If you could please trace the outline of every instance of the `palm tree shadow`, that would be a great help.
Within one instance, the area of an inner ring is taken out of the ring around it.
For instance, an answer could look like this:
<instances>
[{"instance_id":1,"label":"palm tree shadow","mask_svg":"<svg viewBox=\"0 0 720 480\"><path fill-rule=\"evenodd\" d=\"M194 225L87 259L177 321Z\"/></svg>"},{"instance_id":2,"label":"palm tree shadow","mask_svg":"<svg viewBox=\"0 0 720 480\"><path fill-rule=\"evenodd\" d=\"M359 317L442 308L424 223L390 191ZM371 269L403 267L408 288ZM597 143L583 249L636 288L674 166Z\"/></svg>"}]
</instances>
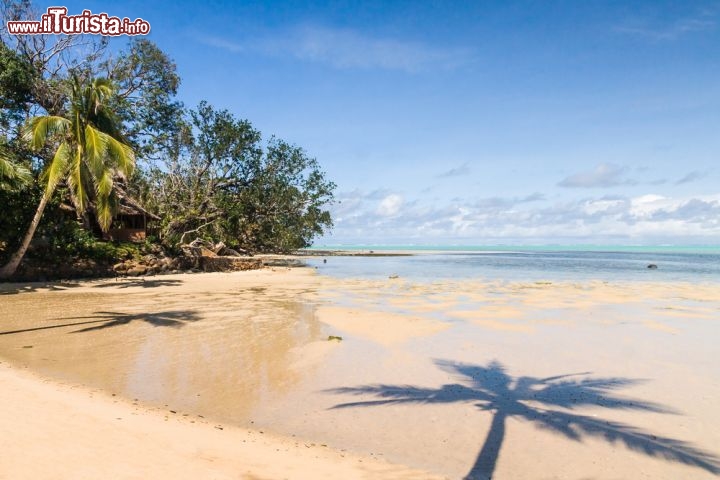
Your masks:
<instances>
[{"instance_id":1,"label":"palm tree shadow","mask_svg":"<svg viewBox=\"0 0 720 480\"><path fill-rule=\"evenodd\" d=\"M178 328L183 327L187 323L199 320L200 316L194 311L167 311L155 313L150 313L130 314L117 312L101 311L93 315L81 317L74 317L77 319L95 319L84 323L102 323L99 325L84 328L68 333L80 333L100 330L128 324L134 321L145 322L153 326L160 327L169 327Z\"/></svg>"},{"instance_id":2,"label":"palm tree shadow","mask_svg":"<svg viewBox=\"0 0 720 480\"><path fill-rule=\"evenodd\" d=\"M95 288L127 288L134 287L153 288L167 286L177 286L183 283L181 280L173 279L160 279L148 280L144 278L140 278L138 279L131 279L120 282L106 283L95 285Z\"/></svg>"},{"instance_id":3,"label":"palm tree shadow","mask_svg":"<svg viewBox=\"0 0 720 480\"><path fill-rule=\"evenodd\" d=\"M494 361L485 366L466 364L440 360L435 363L440 368L461 378L461 383L447 384L435 389L401 385L372 385L332 389L327 392L337 394L372 395L381 399L337 404L332 409L400 404L472 403L481 410L493 412L490 429L473 465L465 477L467 479L490 479L493 475L505 436L505 421L511 417L523 419L534 423L541 428L575 441L582 441L584 437L595 437L647 455L696 467L715 474L720 473L720 460L716 455L677 439L658 436L626 424L573 413L574 409L585 406L599 406L610 409L635 410L658 413L675 414L671 409L656 403L614 396L614 390L640 383L640 380L621 378L588 378L589 372L544 378L526 377L510 377L500 362Z\"/></svg>"},{"instance_id":4,"label":"palm tree shadow","mask_svg":"<svg viewBox=\"0 0 720 480\"><path fill-rule=\"evenodd\" d=\"M62 291L81 286L81 284L77 282L44 282L14 283L0 284L0 295L12 295L24 293L31 293L45 291Z\"/></svg>"}]
</instances>

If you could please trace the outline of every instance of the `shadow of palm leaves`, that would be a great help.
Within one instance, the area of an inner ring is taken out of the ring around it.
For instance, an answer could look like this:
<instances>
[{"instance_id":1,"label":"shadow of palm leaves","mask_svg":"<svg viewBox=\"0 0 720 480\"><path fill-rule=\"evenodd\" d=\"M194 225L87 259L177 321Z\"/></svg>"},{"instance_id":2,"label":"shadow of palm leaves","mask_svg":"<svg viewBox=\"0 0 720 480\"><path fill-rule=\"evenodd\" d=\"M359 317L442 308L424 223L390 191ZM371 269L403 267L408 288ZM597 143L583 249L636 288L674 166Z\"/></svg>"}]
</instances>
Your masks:
<instances>
[{"instance_id":1,"label":"shadow of palm leaves","mask_svg":"<svg viewBox=\"0 0 720 480\"><path fill-rule=\"evenodd\" d=\"M117 312L100 311L93 315L81 317L74 317L80 319L98 319L82 323L98 323L103 322L102 324L77 330L69 333L79 333L99 330L124 325L134 321L139 321L148 323L154 326L179 328L183 326L188 322L193 322L199 320L200 316L195 312L191 311L169 311L154 313L129 314Z\"/></svg>"},{"instance_id":2,"label":"shadow of palm leaves","mask_svg":"<svg viewBox=\"0 0 720 480\"><path fill-rule=\"evenodd\" d=\"M533 422L543 429L562 435L571 440L580 441L586 436L600 438L610 443L618 443L634 451L700 468L715 474L720 473L720 459L715 455L680 440L655 435L630 425L572 413L575 408L592 405L613 409L636 410L659 413L678 413L656 403L613 396L614 390L640 383L640 380L621 378L588 378L589 372L543 378L527 377L510 377L500 363L495 361L483 366L443 361L435 361L440 368L461 377L461 383L447 384L435 389L398 385L373 385L332 389L329 393L361 395L373 395L382 399L337 404L333 409L409 403L422 404L473 402L480 410L493 412L491 427L474 463L465 479L490 479L495 469L505 434L506 418L514 417Z\"/></svg>"},{"instance_id":3,"label":"shadow of palm leaves","mask_svg":"<svg viewBox=\"0 0 720 480\"><path fill-rule=\"evenodd\" d=\"M124 288L137 287L150 288L174 286L178 286L184 283L180 280L172 279L162 279L148 280L144 278L140 278L138 279L133 279L120 281L116 281L112 283L104 283L95 285L94 288Z\"/></svg>"}]
</instances>

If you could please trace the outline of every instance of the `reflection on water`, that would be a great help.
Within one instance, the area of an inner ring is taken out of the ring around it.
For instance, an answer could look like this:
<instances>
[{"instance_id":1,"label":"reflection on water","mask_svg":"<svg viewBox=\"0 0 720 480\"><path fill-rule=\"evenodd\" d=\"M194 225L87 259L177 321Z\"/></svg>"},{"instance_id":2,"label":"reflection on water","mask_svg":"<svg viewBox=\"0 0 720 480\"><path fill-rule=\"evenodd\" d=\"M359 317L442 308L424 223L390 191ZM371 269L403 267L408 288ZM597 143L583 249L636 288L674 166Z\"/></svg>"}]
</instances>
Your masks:
<instances>
[{"instance_id":1,"label":"reflection on water","mask_svg":"<svg viewBox=\"0 0 720 480\"><path fill-rule=\"evenodd\" d=\"M260 288L234 294L203 294L203 304L196 303L198 309L186 307L194 298L185 294L168 295L134 294L130 303L123 294L64 292L61 296L50 292L4 296L0 305L0 354L13 362L50 376L95 387L139 401L223 420L245 423L254 407L267 398L275 398L289 392L308 370L294 367L298 349L322 338L322 327L315 317L314 308L297 298L284 300L265 298Z\"/></svg>"}]
</instances>

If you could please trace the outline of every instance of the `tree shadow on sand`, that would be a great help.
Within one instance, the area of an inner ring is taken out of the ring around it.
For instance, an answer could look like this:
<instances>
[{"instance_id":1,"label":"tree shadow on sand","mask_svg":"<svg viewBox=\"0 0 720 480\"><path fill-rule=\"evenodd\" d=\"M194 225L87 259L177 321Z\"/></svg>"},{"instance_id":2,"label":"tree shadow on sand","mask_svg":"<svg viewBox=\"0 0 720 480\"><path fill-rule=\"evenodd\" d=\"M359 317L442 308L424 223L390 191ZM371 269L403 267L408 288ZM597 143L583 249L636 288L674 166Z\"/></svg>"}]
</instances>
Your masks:
<instances>
[{"instance_id":1,"label":"tree shadow on sand","mask_svg":"<svg viewBox=\"0 0 720 480\"><path fill-rule=\"evenodd\" d=\"M599 406L610 409L631 410L660 413L677 413L659 404L613 396L614 390L640 383L640 380L621 378L588 378L589 373L569 374L545 378L525 377L511 377L500 362L494 361L484 366L436 360L438 367L461 378L461 382L443 385L437 389L398 385L372 385L333 389L328 392L338 394L373 395L382 399L338 404L332 409L400 404L472 403L481 410L493 413L491 427L472 467L464 478L469 479L490 479L493 475L505 435L506 419L513 417L532 422L541 428L575 441L582 441L584 437L595 437L647 455L696 467L715 474L720 473L720 458L681 440L658 436L627 424L571 413L573 409L585 406Z\"/></svg>"},{"instance_id":2,"label":"tree shadow on sand","mask_svg":"<svg viewBox=\"0 0 720 480\"><path fill-rule=\"evenodd\" d=\"M47 282L17 283L0 284L0 295L14 295L24 293L44 292L55 291L62 291L81 286L79 282L67 282Z\"/></svg>"},{"instance_id":3,"label":"tree shadow on sand","mask_svg":"<svg viewBox=\"0 0 720 480\"><path fill-rule=\"evenodd\" d=\"M151 288L173 286L177 286L183 283L181 280L173 279L157 279L149 280L142 278L134 279L118 281L111 283L111 282L99 284L94 286L96 288L127 288L134 287Z\"/></svg>"},{"instance_id":4,"label":"tree shadow on sand","mask_svg":"<svg viewBox=\"0 0 720 480\"><path fill-rule=\"evenodd\" d=\"M89 316L75 317L71 319L80 321L26 328L17 330L5 331L0 332L0 335L9 335L44 330L91 324L101 324L76 330L68 333L78 333L99 330L127 324L133 321L139 321L146 322L154 326L179 328L183 326L187 323L196 321L200 319L199 314L193 311L168 311L155 313L129 314L117 312L109 312L101 311ZM70 318L62 318L61 320L70 320Z\"/></svg>"},{"instance_id":5,"label":"tree shadow on sand","mask_svg":"<svg viewBox=\"0 0 720 480\"><path fill-rule=\"evenodd\" d=\"M79 333L100 330L128 324L134 321L145 322L153 326L160 327L169 327L178 328L183 327L186 323L196 321L201 318L196 312L190 311L169 311L154 313L129 314L125 313L101 311L94 315L82 317L75 317L78 319L98 319L97 322L102 324L77 330L70 333Z\"/></svg>"}]
</instances>

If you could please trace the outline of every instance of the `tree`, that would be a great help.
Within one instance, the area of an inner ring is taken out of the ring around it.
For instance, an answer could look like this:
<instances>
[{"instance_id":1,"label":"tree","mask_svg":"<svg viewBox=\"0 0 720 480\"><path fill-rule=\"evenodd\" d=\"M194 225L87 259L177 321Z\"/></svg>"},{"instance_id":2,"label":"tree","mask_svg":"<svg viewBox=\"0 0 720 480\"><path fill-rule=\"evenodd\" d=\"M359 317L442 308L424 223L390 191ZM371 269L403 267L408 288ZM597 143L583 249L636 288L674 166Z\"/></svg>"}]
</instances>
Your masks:
<instances>
[{"instance_id":1,"label":"tree","mask_svg":"<svg viewBox=\"0 0 720 480\"><path fill-rule=\"evenodd\" d=\"M164 153L169 141L179 130L182 124L183 105L174 99L180 82L175 63L153 43L146 39L132 39L127 50L120 53L117 58L110 58L100 65L98 71L107 76L117 87L111 108L117 115L123 126L123 131L138 158L151 160Z\"/></svg>"},{"instance_id":2,"label":"tree","mask_svg":"<svg viewBox=\"0 0 720 480\"><path fill-rule=\"evenodd\" d=\"M181 243L194 237L201 237L254 251L287 251L307 246L314 236L322 233L332 225L330 214L324 207L332 201L335 185L327 180L317 161L307 156L302 149L273 138L263 147L260 134L247 120L239 120L226 110L216 110L204 101L196 109L191 111L185 127L177 134L165 164L152 170L149 200L164 220L162 231L164 241L170 244Z\"/></svg>"},{"instance_id":3,"label":"tree","mask_svg":"<svg viewBox=\"0 0 720 480\"><path fill-rule=\"evenodd\" d=\"M273 138L268 143L266 150L259 160L251 165L246 187L238 190L235 195L223 195L220 203L228 214L223 217L225 228L245 248L258 251L286 252L309 246L313 238L332 226L331 214L322 207L332 201L335 184L327 180L317 161L309 156L300 148Z\"/></svg>"},{"instance_id":4,"label":"tree","mask_svg":"<svg viewBox=\"0 0 720 480\"><path fill-rule=\"evenodd\" d=\"M91 200L95 201L97 220L104 232L108 229L112 221L115 202L113 186L115 175L126 176L132 172L135 160L133 150L124 143L117 127L117 121L113 114L106 106L113 93L112 83L102 78L84 81L74 75L70 85L69 103L66 116L41 116L32 118L25 129L24 136L34 150L39 150L49 141L53 141L57 146L51 160L47 163L43 174L45 188L35 214L20 246L5 266L0 269L0 278L8 278L14 274L28 247L42 216L44 210L60 181L65 180L68 184L71 197L78 213L84 213Z\"/></svg>"},{"instance_id":5,"label":"tree","mask_svg":"<svg viewBox=\"0 0 720 480\"><path fill-rule=\"evenodd\" d=\"M162 232L163 241L170 245L185 241L188 235L200 236L204 234L219 241L225 239L221 226L221 217L226 214L219 203L222 191L228 192L246 185L249 165L262 153L259 146L260 134L249 122L235 119L227 110L217 111L205 102L201 102L197 109L189 112L183 126L172 138L171 146L163 163L153 168L150 173L149 193L146 197L149 204L163 219Z\"/></svg>"},{"instance_id":6,"label":"tree","mask_svg":"<svg viewBox=\"0 0 720 480\"><path fill-rule=\"evenodd\" d=\"M22 123L32 97L32 87L34 80L34 76L31 66L4 44L0 42L0 137L11 137L14 133L14 128Z\"/></svg>"},{"instance_id":7,"label":"tree","mask_svg":"<svg viewBox=\"0 0 720 480\"><path fill-rule=\"evenodd\" d=\"M52 115L63 116L68 103L68 91L64 86L65 82L74 75L82 78L103 77L112 81L115 86L116 94L111 98L109 107L117 116L127 141L140 159L156 154L165 147L167 137L177 130L182 111L182 104L174 100L180 81L174 62L152 42L146 39L131 39L127 47L114 55L108 48L108 38L91 35L10 35L4 28L0 28L0 67L7 67L2 64L3 50L9 52L20 61L30 74L30 81L26 83L29 96L26 100L29 109ZM3 26L7 21L20 20L37 20L41 15L28 0L0 0L0 20ZM17 69L0 68L0 84L3 78L25 80L25 76L18 74Z\"/></svg>"},{"instance_id":8,"label":"tree","mask_svg":"<svg viewBox=\"0 0 720 480\"><path fill-rule=\"evenodd\" d=\"M0 190L8 190L20 187L29 184L32 180L32 174L28 168L13 161L8 152L6 147L0 144Z\"/></svg>"},{"instance_id":9,"label":"tree","mask_svg":"<svg viewBox=\"0 0 720 480\"><path fill-rule=\"evenodd\" d=\"M6 28L0 28L0 43L12 50L26 64L30 66L33 74L31 88L32 108L42 110L50 115L63 115L67 104L68 92L63 83L74 74L84 77L96 76L96 69L101 59L106 58L108 38L91 35L10 35ZM42 13L34 8L29 0L0 0L0 20L4 27L7 21L26 20L37 21Z\"/></svg>"}]
</instances>

